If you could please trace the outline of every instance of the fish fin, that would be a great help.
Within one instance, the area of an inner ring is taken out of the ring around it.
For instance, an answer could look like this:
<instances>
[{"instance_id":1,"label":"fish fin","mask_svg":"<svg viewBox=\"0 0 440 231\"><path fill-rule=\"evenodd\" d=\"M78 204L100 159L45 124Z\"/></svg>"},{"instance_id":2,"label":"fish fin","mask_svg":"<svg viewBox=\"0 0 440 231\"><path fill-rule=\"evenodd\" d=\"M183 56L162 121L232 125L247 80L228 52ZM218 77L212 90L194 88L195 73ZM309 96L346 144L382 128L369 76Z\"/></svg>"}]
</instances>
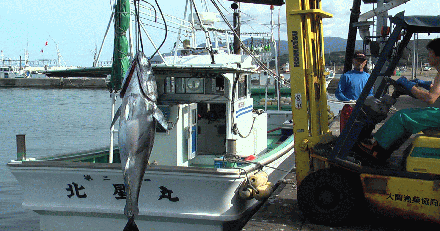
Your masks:
<instances>
[{"instance_id":1,"label":"fish fin","mask_svg":"<svg viewBox=\"0 0 440 231\"><path fill-rule=\"evenodd\" d=\"M113 119L110 127L113 127L119 117L120 117L122 108L121 109L122 105L121 105L116 112L114 117Z\"/></svg>"},{"instance_id":2,"label":"fish fin","mask_svg":"<svg viewBox=\"0 0 440 231\"><path fill-rule=\"evenodd\" d=\"M161 126L163 128L166 130L171 130L172 126L170 126L170 125L163 114L161 110L157 107L156 106L153 116L156 120Z\"/></svg>"},{"instance_id":3,"label":"fish fin","mask_svg":"<svg viewBox=\"0 0 440 231\"><path fill-rule=\"evenodd\" d=\"M129 218L127 223L123 230L124 231L139 231L139 230L134 220L134 216L133 216Z\"/></svg>"}]
</instances>

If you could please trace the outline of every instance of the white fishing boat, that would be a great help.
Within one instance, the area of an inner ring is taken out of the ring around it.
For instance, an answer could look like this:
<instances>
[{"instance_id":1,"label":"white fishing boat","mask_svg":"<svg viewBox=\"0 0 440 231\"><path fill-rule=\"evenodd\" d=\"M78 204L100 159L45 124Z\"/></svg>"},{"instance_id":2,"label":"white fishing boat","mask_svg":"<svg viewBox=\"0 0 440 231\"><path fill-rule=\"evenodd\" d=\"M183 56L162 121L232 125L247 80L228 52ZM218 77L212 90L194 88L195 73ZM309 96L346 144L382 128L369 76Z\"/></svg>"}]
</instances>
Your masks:
<instances>
[{"instance_id":1,"label":"white fishing boat","mask_svg":"<svg viewBox=\"0 0 440 231\"><path fill-rule=\"evenodd\" d=\"M30 73L26 72L18 67L14 66L0 66L0 78L26 78L30 77Z\"/></svg>"},{"instance_id":2,"label":"white fishing boat","mask_svg":"<svg viewBox=\"0 0 440 231\"><path fill-rule=\"evenodd\" d=\"M177 66L158 65L153 68L156 75L161 101L160 107L165 113L169 121L177 121L174 128L166 132L157 131L153 151L149 161L154 164L148 166L140 193L139 204L140 213L135 219L140 230L223 230L244 216L270 194L273 189L260 188L261 195L257 194L248 197L241 195L241 191L248 192L252 181L259 178L251 178L259 172L266 172L268 181L274 185L288 173L294 165L294 145L291 125L286 125L281 129L268 134L266 112L253 111L248 84L248 72L244 69L217 65ZM8 166L23 188L24 196L23 207L34 211L40 214L40 229L45 230L77 230L79 226L84 230L122 230L126 222L126 218L124 214L125 190L118 150L114 149L113 163L109 163L109 150L69 154L38 159L26 159L8 162ZM239 82L233 87L237 76Z\"/></svg>"},{"instance_id":3,"label":"white fishing boat","mask_svg":"<svg viewBox=\"0 0 440 231\"><path fill-rule=\"evenodd\" d=\"M139 214L135 219L139 230L233 230L240 228L239 223L270 195L278 184L294 167L293 125L285 122L284 114L277 120L280 124L268 128L268 118L265 111L253 109L250 86L253 67L250 56L233 54L219 48L213 53L206 49L193 48L186 46L178 51L176 56L163 57L163 63L151 65L156 79L158 98L157 104L169 122L175 125L170 131L157 128L154 144L139 196ZM32 210L40 215L40 230L122 230L128 221L124 212L127 196L119 150L111 144L109 149L88 151L35 159L26 157L24 144L18 146L17 160L10 161L7 165L22 187L24 194L23 208Z\"/></svg>"}]
</instances>

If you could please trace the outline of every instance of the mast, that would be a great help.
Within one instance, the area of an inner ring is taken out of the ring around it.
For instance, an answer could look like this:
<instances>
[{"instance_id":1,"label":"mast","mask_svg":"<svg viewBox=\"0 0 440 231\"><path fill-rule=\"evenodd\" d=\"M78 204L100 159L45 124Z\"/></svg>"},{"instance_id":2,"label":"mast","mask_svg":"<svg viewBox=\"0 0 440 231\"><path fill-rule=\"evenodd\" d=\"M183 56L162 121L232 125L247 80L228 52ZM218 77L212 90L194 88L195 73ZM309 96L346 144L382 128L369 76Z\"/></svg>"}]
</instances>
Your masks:
<instances>
[{"instance_id":1,"label":"mast","mask_svg":"<svg viewBox=\"0 0 440 231\"><path fill-rule=\"evenodd\" d=\"M115 92L121 89L122 80L129 65L128 48L128 40L126 34L130 24L130 4L129 0L117 0L114 11L115 11L115 21L114 25L115 31L114 45L113 60L111 78L109 86L111 92Z\"/></svg>"},{"instance_id":2,"label":"mast","mask_svg":"<svg viewBox=\"0 0 440 231\"><path fill-rule=\"evenodd\" d=\"M233 10L234 8L233 19L233 25L235 32L233 46L234 50L234 54L239 54L241 53L240 40L240 22L239 7L237 3L233 3L231 6Z\"/></svg>"},{"instance_id":3,"label":"mast","mask_svg":"<svg viewBox=\"0 0 440 231\"><path fill-rule=\"evenodd\" d=\"M122 81L127 70L128 69L130 60L128 55L128 51L129 47L127 38L126 33L130 26L130 0L117 0L114 10L114 15L115 21L114 25L115 29L114 48L112 68L111 77L109 87L111 94L111 106L112 104L111 113L111 120L113 120L115 112L116 92L121 89ZM110 129L110 142L109 159L109 163L113 163L113 148L114 136L115 130L113 125Z\"/></svg>"}]
</instances>

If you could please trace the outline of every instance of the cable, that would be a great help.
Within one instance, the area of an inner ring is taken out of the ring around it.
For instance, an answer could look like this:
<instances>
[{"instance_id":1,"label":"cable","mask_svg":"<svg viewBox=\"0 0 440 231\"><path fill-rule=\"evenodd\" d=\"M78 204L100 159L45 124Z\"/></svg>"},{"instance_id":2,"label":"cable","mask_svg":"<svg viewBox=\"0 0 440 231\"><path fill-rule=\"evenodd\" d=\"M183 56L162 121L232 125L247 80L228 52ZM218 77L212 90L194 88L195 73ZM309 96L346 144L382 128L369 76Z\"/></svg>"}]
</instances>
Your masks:
<instances>
[{"instance_id":1,"label":"cable","mask_svg":"<svg viewBox=\"0 0 440 231\"><path fill-rule=\"evenodd\" d=\"M255 57L249 49L245 46L243 42L239 37L228 20L227 20L225 16L218 6L215 2L215 0L211 0L211 1L216 8L217 10L220 14L224 21L228 26L232 32L239 40L240 44L244 51L250 55L264 70L268 71L273 78L282 83L285 81L281 79L281 78L273 73L267 68L265 64Z\"/></svg>"},{"instance_id":2,"label":"cable","mask_svg":"<svg viewBox=\"0 0 440 231\"><path fill-rule=\"evenodd\" d=\"M154 56L160 49L164 44L167 38L168 34L167 24L165 18L161 9L157 1L158 0L155 0L157 6L164 22L165 30L165 34L164 39L161 44L156 50L153 54L148 60L150 61ZM144 2L146 1L144 0L143 0Z\"/></svg>"}]
</instances>

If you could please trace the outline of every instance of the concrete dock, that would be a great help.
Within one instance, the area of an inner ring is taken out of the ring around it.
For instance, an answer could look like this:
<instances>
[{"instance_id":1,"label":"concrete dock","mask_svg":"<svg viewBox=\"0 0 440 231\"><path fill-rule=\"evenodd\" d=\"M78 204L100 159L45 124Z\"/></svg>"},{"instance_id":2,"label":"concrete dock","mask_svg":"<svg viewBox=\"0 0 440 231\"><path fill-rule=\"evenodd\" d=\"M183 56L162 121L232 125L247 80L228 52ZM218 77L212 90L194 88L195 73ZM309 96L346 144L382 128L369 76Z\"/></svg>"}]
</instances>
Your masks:
<instances>
[{"instance_id":1,"label":"concrete dock","mask_svg":"<svg viewBox=\"0 0 440 231\"><path fill-rule=\"evenodd\" d=\"M10 87L33 88L106 88L106 82L105 78L71 78L55 77L50 78L0 78L0 87L7 87L12 88Z\"/></svg>"},{"instance_id":2,"label":"concrete dock","mask_svg":"<svg viewBox=\"0 0 440 231\"><path fill-rule=\"evenodd\" d=\"M414 220L382 215L377 213L373 209L366 208L364 212L360 213L355 220L341 226L335 227L313 224L306 220L299 209L297 203L297 185L295 176L295 172L291 172L284 180L269 199L266 201L241 229L248 231L271 230L284 231L299 230L303 231L328 230L342 230L346 231L365 230L377 231L382 230L392 231L403 230L440 230L440 225L431 223L426 221L414 221ZM414 99L408 96L401 96L394 106L396 110L413 107L425 107L429 105L420 100ZM339 123L337 120L330 129L334 135L339 135ZM429 106L440 107L440 99L435 104ZM432 77L420 78L427 80L432 80Z\"/></svg>"}]
</instances>

